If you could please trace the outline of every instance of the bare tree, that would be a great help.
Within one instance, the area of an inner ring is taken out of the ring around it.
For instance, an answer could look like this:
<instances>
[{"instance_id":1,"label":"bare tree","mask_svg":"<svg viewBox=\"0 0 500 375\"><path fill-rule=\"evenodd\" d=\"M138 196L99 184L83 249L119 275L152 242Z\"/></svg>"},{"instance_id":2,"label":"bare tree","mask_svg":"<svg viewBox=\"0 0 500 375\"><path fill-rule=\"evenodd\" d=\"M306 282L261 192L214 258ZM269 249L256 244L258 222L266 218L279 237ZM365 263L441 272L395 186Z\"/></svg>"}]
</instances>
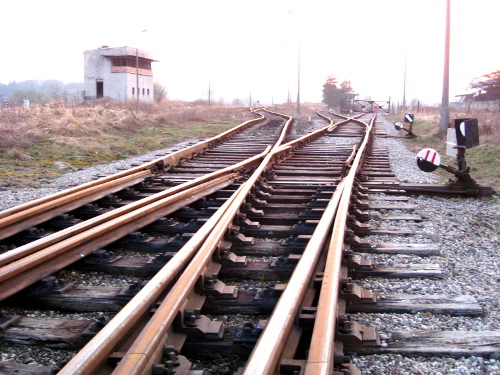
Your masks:
<instances>
[{"instance_id":1,"label":"bare tree","mask_svg":"<svg viewBox=\"0 0 500 375\"><path fill-rule=\"evenodd\" d=\"M155 102L160 103L167 95L167 91L165 87L159 83L157 82L154 83L153 92Z\"/></svg>"}]
</instances>

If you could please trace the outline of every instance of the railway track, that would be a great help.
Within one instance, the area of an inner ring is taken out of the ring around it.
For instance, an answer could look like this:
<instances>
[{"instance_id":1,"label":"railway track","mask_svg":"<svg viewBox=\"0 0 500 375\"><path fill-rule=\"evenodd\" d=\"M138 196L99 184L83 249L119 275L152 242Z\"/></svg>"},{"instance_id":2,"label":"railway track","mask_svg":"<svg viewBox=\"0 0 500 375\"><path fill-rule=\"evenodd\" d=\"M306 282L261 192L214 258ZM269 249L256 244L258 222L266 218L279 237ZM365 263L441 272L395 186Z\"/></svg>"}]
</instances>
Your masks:
<instances>
[{"instance_id":1,"label":"railway track","mask_svg":"<svg viewBox=\"0 0 500 375\"><path fill-rule=\"evenodd\" d=\"M410 212L404 192L395 190L396 181L390 169L387 153L375 140L385 134L376 127L376 116L349 118L322 112L314 130L303 136L294 136L292 117L256 109L257 118L215 138L92 183L0 213L0 236L4 250L0 257L0 298L4 307L0 322L0 338L7 343L43 345L77 352L68 363L60 363L59 374L202 374L204 365L198 361L205 353L238 355L240 368L219 367L219 373L262 374L360 374L350 356L393 352L406 354L490 356L499 350L498 332L470 332L380 333L373 327L360 326L352 316L361 313L429 313L478 316L484 311L471 296L425 295L377 295L374 291L361 289L355 279L371 278L442 278L442 271L433 263L379 265L361 257L359 253L435 255L441 250L428 244L396 243L372 244L364 238L377 233L399 237L412 235L407 229L372 225L372 211L387 211L378 222L413 222L423 220ZM119 274L132 281L128 287L90 286L64 280L68 272ZM110 317L85 320L36 318L12 314L25 304L51 311L85 311ZM229 317L244 316L249 320L235 325ZM20 373L34 370L14 364L7 364ZM391 196L384 195L380 186L391 186Z\"/></svg>"}]
</instances>

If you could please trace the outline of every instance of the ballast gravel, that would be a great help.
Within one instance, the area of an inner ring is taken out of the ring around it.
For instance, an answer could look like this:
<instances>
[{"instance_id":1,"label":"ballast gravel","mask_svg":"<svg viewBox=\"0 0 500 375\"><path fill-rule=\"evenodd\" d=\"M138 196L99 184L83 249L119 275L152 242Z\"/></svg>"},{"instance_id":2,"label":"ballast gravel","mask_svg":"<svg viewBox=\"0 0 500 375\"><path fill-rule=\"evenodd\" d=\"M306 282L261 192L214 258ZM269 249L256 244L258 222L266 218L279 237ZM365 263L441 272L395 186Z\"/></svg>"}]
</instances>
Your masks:
<instances>
[{"instance_id":1,"label":"ballast gravel","mask_svg":"<svg viewBox=\"0 0 500 375\"><path fill-rule=\"evenodd\" d=\"M443 273L443 279L393 279L369 278L355 281L363 288L373 290L380 295L387 293L432 294L465 294L474 296L485 312L482 317L453 317L428 313L408 314L353 314L352 319L366 326L375 326L380 330L383 342L390 340L389 331L428 330L479 331L487 330L500 331L500 254L498 247L500 216L498 197L458 199L415 196L406 203L417 206L412 214L420 215L424 220L420 222L390 222L378 220L379 214L374 215L369 225L381 227L390 226L411 229L414 234L405 236L375 235L364 237L372 244L388 242L427 243L440 246L441 256L423 257L400 255L361 254L376 264L438 263ZM500 352L490 358L472 357L457 358L437 357L405 357L396 354L353 356L352 361L366 374L410 375L419 374L445 375L449 374L466 375L485 375L500 374ZM68 173L57 179L47 183L47 187L36 189L0 189L0 211L8 208L95 179L97 175L110 174L134 164L155 159L162 154L167 154L175 150L171 148L113 163ZM421 172L417 167L415 154L407 149L400 138L377 138L376 146L388 148L393 172L399 180L414 183L435 183L436 177L431 173ZM60 367L70 356L70 352L56 351L50 357L48 348L30 349L27 353L24 348L7 346L2 351L1 360ZM379 115L376 125L390 135L398 135L392 124ZM225 363L226 359L221 359L222 363L218 368L226 374L231 373ZM105 277L97 275L96 283L106 283ZM193 142L178 145L175 149L184 147ZM383 195L379 195L379 200L383 201ZM124 284L130 280L121 280ZM211 370L212 375L218 370Z\"/></svg>"},{"instance_id":2,"label":"ballast gravel","mask_svg":"<svg viewBox=\"0 0 500 375\"><path fill-rule=\"evenodd\" d=\"M484 310L484 315L480 317L456 317L428 313L406 314L352 314L352 319L365 326L378 327L383 342L390 340L390 335L383 332L398 331L448 330L453 331L500 331L500 254L498 247L500 224L500 208L498 197L461 199L417 196L404 203L417 206L412 213L422 216L423 222L398 222L370 220L370 225L381 227L391 226L411 229L414 233L408 236L374 235L364 237L373 245L390 242L423 243L438 245L441 250L441 256L422 257L401 255L362 254L363 258L371 259L375 263L383 265L419 263L439 264L444 277L438 280L421 278L401 279L368 278L355 281L364 289L372 289L379 295L399 293L422 295L428 294L473 295ZM351 359L362 371L364 375L372 374L407 375L445 375L449 374L466 375L500 374L500 352L491 358L471 357L456 358L438 357L406 357L394 354L355 356ZM378 138L376 145L388 148L392 170L400 181L416 183L436 183L433 174L421 172L416 165L416 155L408 150L399 138ZM392 123L379 116L377 126L384 126L388 135L397 135ZM390 210L392 214L404 213Z\"/></svg>"}]
</instances>

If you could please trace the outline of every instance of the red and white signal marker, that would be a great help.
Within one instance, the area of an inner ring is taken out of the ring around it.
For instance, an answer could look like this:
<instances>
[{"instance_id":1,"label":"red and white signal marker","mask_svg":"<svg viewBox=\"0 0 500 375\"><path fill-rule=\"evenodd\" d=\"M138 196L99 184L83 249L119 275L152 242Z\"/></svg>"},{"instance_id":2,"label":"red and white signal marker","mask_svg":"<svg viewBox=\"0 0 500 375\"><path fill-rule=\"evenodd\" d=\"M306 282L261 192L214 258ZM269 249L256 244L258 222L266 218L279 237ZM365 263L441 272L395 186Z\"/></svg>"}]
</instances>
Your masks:
<instances>
[{"instance_id":1,"label":"red and white signal marker","mask_svg":"<svg viewBox=\"0 0 500 375\"><path fill-rule=\"evenodd\" d=\"M400 122L396 122L394 125L396 130L398 130L398 131L403 129L404 127L402 123Z\"/></svg>"},{"instance_id":2,"label":"red and white signal marker","mask_svg":"<svg viewBox=\"0 0 500 375\"><path fill-rule=\"evenodd\" d=\"M439 153L433 149L427 148L420 151L417 155L417 164L420 169L425 172L432 172L436 170L440 166L441 160Z\"/></svg>"}]
</instances>

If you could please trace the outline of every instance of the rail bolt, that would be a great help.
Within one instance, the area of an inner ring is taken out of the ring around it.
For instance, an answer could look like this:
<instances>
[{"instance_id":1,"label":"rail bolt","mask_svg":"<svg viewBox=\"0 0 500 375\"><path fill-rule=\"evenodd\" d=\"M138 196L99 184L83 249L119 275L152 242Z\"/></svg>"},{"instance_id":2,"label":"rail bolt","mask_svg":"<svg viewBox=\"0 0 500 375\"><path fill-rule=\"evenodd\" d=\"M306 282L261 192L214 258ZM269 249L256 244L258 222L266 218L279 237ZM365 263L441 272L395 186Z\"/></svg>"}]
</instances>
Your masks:
<instances>
[{"instance_id":1,"label":"rail bolt","mask_svg":"<svg viewBox=\"0 0 500 375\"><path fill-rule=\"evenodd\" d=\"M341 329L342 331L347 332L351 332L353 328L353 326L352 322L348 321L345 321L342 326Z\"/></svg>"},{"instance_id":2,"label":"rail bolt","mask_svg":"<svg viewBox=\"0 0 500 375\"><path fill-rule=\"evenodd\" d=\"M169 362L173 364L173 366L179 366L180 364L178 357L179 351L175 347L171 345L168 345L163 348L163 362L167 364Z\"/></svg>"},{"instance_id":3,"label":"rail bolt","mask_svg":"<svg viewBox=\"0 0 500 375\"><path fill-rule=\"evenodd\" d=\"M169 363L173 366L179 366L180 364L177 355L174 353L169 353L165 361L166 364L170 364Z\"/></svg>"},{"instance_id":4,"label":"rail bolt","mask_svg":"<svg viewBox=\"0 0 500 375\"><path fill-rule=\"evenodd\" d=\"M214 285L215 283L212 277L206 277L205 280L204 284L204 288L209 289L214 289Z\"/></svg>"},{"instance_id":5,"label":"rail bolt","mask_svg":"<svg viewBox=\"0 0 500 375\"><path fill-rule=\"evenodd\" d=\"M191 327L195 327L197 326L196 319L200 317L201 313L200 309L185 309L184 314L184 322L186 326Z\"/></svg>"}]
</instances>

